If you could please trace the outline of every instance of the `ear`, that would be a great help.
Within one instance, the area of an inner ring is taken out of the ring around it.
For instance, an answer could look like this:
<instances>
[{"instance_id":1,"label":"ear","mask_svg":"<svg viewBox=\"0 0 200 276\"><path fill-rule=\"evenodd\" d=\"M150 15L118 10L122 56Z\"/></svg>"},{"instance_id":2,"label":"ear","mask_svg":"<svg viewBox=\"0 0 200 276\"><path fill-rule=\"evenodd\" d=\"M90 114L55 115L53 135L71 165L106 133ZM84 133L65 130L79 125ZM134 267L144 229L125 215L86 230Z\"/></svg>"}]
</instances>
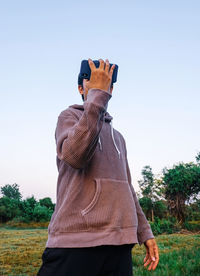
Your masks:
<instances>
[{"instance_id":1,"label":"ear","mask_svg":"<svg viewBox=\"0 0 200 276\"><path fill-rule=\"evenodd\" d=\"M84 93L82 85L78 85L78 89L80 94L83 95Z\"/></svg>"}]
</instances>

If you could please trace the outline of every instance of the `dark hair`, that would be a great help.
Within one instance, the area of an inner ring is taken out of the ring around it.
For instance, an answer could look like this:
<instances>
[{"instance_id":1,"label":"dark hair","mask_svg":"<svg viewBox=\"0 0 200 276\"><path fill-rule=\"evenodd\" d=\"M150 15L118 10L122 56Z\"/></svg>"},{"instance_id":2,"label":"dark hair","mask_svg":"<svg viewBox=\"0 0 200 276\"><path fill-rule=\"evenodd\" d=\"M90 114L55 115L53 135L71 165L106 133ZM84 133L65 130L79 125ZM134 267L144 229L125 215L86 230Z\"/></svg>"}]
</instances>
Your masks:
<instances>
[{"instance_id":1,"label":"dark hair","mask_svg":"<svg viewBox=\"0 0 200 276\"><path fill-rule=\"evenodd\" d=\"M84 96L85 95L81 94L82 99L84 102Z\"/></svg>"}]
</instances>

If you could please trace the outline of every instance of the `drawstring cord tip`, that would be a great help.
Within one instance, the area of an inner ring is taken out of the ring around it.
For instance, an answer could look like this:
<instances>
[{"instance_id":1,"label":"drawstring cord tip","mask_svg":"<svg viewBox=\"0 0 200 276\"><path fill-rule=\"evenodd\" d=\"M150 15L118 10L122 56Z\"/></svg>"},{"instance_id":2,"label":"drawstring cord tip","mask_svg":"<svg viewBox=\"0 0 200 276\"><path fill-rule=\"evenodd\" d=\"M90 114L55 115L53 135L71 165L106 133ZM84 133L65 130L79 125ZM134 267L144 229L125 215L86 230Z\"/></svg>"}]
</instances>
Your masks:
<instances>
[{"instance_id":1,"label":"drawstring cord tip","mask_svg":"<svg viewBox=\"0 0 200 276\"><path fill-rule=\"evenodd\" d=\"M99 147L102 152L102 146L101 141L99 136L99 142L98 140L99 144Z\"/></svg>"}]
</instances>

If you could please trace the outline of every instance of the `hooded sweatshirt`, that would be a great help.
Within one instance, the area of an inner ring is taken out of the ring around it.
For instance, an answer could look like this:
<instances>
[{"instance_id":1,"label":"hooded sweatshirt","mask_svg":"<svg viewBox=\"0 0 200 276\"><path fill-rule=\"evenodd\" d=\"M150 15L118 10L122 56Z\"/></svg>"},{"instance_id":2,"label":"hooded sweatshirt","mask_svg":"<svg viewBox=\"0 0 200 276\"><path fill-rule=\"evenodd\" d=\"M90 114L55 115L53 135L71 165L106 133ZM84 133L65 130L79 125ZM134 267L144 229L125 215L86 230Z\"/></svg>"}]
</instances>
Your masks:
<instances>
[{"instance_id":1,"label":"hooded sweatshirt","mask_svg":"<svg viewBox=\"0 0 200 276\"><path fill-rule=\"evenodd\" d=\"M108 102L112 96L109 92L99 89L93 88L88 91L87 100L81 105L73 105L61 112L58 118L55 134L57 154L57 163L58 173L56 202L55 209L48 227L48 239L45 247L90 247L102 245L142 244L148 239L154 238L150 225L147 220L138 201L135 191L131 183L131 176L127 159L127 154L125 141L122 135L111 126L112 118L107 111Z\"/></svg>"}]
</instances>

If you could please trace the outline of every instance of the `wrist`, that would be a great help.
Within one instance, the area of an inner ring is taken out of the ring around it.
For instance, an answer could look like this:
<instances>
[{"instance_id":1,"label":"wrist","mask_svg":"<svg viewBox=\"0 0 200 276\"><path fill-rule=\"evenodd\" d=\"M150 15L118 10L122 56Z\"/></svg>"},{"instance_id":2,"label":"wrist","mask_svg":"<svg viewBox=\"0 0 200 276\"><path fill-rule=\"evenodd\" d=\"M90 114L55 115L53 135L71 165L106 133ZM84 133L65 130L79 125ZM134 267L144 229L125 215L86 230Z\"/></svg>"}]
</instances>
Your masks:
<instances>
[{"instance_id":1,"label":"wrist","mask_svg":"<svg viewBox=\"0 0 200 276\"><path fill-rule=\"evenodd\" d=\"M112 94L104 90L102 90L97 88L93 88L88 90L87 98L85 102L90 103L92 103L96 105L97 106L101 107L105 110L107 110L108 102L112 96Z\"/></svg>"}]
</instances>

